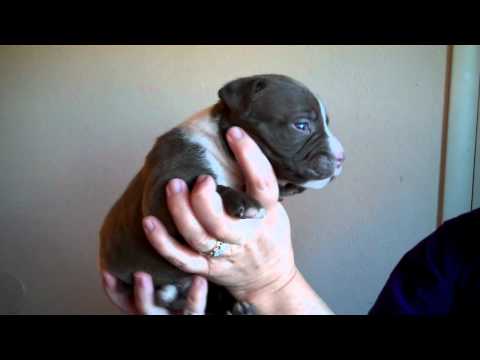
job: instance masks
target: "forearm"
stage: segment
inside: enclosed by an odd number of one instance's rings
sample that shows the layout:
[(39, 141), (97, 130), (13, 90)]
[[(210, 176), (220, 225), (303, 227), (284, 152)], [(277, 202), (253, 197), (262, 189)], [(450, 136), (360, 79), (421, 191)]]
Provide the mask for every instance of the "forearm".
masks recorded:
[(306, 281), (300, 272), (297, 269), (290, 280), (284, 285), (280, 287), (267, 289), (256, 294), (252, 294), (248, 301), (254, 305), (258, 314), (263, 315), (333, 315), (333, 313), (325, 303), (316, 293)]

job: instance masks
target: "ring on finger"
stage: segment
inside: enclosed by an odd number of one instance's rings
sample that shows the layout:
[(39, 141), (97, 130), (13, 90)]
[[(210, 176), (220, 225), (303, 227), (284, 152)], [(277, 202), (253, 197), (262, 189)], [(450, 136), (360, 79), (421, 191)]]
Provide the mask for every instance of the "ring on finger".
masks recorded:
[(213, 249), (208, 252), (207, 253), (208, 256), (213, 257), (219, 257), (224, 255), (228, 250), (230, 245), (221, 241), (217, 240), (216, 239), (216, 243)]

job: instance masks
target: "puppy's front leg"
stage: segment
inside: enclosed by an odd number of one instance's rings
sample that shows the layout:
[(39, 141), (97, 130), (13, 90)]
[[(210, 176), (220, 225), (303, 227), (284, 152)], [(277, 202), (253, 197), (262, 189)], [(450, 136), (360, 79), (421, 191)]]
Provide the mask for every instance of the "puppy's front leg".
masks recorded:
[(236, 190), (232, 188), (221, 185), (217, 185), (217, 191), (222, 197), (225, 210), (230, 216), (243, 219), (250, 219), (255, 218), (259, 219), (265, 216), (266, 211), (259, 202), (251, 197), (247, 194)]

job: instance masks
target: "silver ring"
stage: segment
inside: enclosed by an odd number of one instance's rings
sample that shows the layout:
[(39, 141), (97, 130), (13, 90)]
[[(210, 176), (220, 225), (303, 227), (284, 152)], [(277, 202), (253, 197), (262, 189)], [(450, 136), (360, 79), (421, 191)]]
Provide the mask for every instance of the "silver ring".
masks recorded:
[(228, 244), (225, 243), (217, 240), (216, 243), (215, 247), (210, 251), (206, 254), (212, 257), (217, 257), (221, 256), (225, 254), (228, 248)]

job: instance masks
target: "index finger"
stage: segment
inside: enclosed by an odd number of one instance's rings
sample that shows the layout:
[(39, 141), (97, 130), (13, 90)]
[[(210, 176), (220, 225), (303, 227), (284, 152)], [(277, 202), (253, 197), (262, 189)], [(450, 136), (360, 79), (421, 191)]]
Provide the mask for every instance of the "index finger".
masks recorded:
[(231, 127), (227, 133), (227, 138), (229, 145), (237, 160), (245, 178), (248, 193), (263, 205), (267, 209), (278, 202), (279, 192), (278, 183), (272, 166), (264, 154), (259, 147), (247, 133), (238, 127)]

